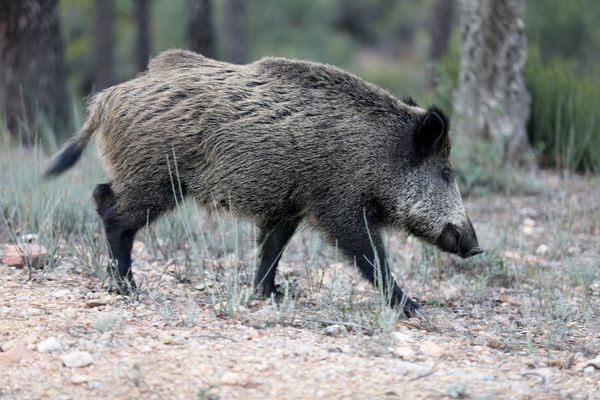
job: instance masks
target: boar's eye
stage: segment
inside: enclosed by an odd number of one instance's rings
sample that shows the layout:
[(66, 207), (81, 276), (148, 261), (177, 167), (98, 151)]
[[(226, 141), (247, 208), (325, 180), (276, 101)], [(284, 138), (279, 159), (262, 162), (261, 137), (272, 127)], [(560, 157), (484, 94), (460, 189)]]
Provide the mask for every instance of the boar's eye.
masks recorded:
[(442, 177), (446, 183), (450, 183), (451, 178), (452, 176), (452, 172), (450, 168), (446, 167), (447, 168), (443, 168), (441, 172), (442, 176)]

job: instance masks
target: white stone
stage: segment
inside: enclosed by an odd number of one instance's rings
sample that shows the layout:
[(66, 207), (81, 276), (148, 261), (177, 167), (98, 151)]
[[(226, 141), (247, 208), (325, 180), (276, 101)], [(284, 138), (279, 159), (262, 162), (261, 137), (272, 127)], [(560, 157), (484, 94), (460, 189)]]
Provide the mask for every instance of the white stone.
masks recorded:
[(539, 255), (545, 255), (549, 252), (549, 248), (548, 245), (544, 244), (540, 244), (536, 249), (535, 253)]
[(89, 377), (85, 375), (76, 374), (71, 377), (71, 383), (76, 384), (81, 384), (87, 382), (89, 379)]
[(64, 366), (71, 368), (76, 368), (85, 367), (93, 364), (93, 358), (88, 352), (82, 351), (75, 351), (62, 356), (61, 355), (61, 360)]
[(328, 336), (340, 336), (343, 332), (343, 328), (342, 326), (337, 324), (327, 326), (324, 330), (324, 333)]
[(62, 347), (59, 341), (54, 337), (48, 337), (48, 338), (41, 342), (37, 344), (37, 351), (40, 352), (44, 353), (49, 352), (58, 352), (62, 351)]
[(405, 361), (396, 361), (394, 364), (394, 369), (396, 374), (401, 375), (414, 375), (415, 377), (419, 377), (427, 375), (431, 373), (431, 369), (422, 365), (416, 363)]

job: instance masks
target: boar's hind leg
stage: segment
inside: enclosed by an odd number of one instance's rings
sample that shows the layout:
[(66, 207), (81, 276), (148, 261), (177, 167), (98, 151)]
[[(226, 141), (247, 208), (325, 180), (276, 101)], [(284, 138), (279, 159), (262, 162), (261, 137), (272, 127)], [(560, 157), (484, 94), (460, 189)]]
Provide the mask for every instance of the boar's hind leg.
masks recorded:
[[(330, 236), (336, 243), (339, 249), (347, 256), (354, 261), (362, 274), (366, 278), (375, 286), (380, 288), (392, 307), (403, 305), (403, 311), (408, 317), (416, 315), (419, 306), (405, 295), (396, 283), (390, 271), (385, 255), (383, 243), (379, 232), (374, 222), (367, 221), (367, 224), (345, 224), (336, 223), (329, 225)], [(370, 232), (366, 231), (368, 225)]]
[(298, 225), (298, 221), (290, 222), (280, 222), (266, 222), (260, 225), (260, 231), (259, 242), (260, 250), (260, 264), (256, 273), (254, 283), (257, 293), (263, 296), (268, 297), (275, 292), (275, 276), (278, 263), (285, 247), (294, 233)]
[(156, 218), (164, 211), (172, 207), (174, 200), (167, 195), (165, 199), (156, 199), (160, 191), (155, 190), (151, 192), (153, 196), (145, 196), (146, 191), (139, 187), (129, 193), (115, 194), (112, 189), (111, 184), (102, 184), (95, 187), (93, 195), (97, 207), (97, 211), (103, 221), (111, 257), (111, 261), (108, 268), (108, 272), (114, 280), (120, 293), (128, 293), (130, 289), (136, 290), (136, 286), (131, 269), (131, 251), (135, 235), (139, 229)]

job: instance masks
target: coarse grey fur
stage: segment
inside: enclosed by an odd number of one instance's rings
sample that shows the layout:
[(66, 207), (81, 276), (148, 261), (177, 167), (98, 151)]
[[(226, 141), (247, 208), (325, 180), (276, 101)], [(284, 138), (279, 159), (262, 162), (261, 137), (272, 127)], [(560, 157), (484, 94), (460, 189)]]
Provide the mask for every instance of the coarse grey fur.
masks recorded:
[(90, 101), (88, 119), (79, 134), (74, 137), (48, 170), (49, 175), (57, 174), (73, 165), (90, 137), (95, 136), (112, 182), (97, 187), (94, 195), (120, 275), (133, 282), (130, 269), (131, 242), (137, 230), (174, 206), (178, 196), (192, 196), (204, 207), (225, 209), (256, 222), (261, 229), (261, 262), (255, 284), (264, 295), (274, 292), (275, 270), (283, 249), (299, 224), (305, 220), (356, 262), (363, 274), (373, 282), (381, 281), (392, 305), (403, 304), (407, 313), (415, 313), (419, 306), (405, 297), (393, 281), (386, 262), (380, 232), (386, 228), (406, 230), (449, 251), (465, 256), (478, 252), (477, 241), (451, 173), (447, 118), (436, 107), (427, 110), (399, 101), (385, 91), (353, 75), (328, 65), (277, 58), (266, 58), (247, 65), (234, 65), (213, 60), (188, 51), (170, 50), (151, 60), (148, 71), (133, 79), (102, 91)]

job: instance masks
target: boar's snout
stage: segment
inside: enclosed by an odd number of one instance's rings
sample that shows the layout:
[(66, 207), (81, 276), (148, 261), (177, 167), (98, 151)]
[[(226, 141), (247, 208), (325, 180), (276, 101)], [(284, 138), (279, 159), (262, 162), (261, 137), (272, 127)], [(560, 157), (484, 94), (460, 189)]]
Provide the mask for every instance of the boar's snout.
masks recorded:
[(436, 244), (443, 250), (458, 255), (463, 258), (468, 258), (483, 253), (484, 251), (479, 245), (474, 229), (468, 217), (465, 226), (460, 227), (450, 223), (446, 224), (442, 232), (437, 239)]

